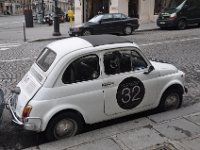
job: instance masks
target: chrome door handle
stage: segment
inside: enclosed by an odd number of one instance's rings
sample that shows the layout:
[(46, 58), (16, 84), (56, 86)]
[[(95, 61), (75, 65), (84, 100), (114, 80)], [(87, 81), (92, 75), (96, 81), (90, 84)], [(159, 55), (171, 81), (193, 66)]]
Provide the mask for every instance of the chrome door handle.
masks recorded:
[(108, 83), (103, 83), (102, 86), (105, 87), (112, 85), (114, 85), (114, 82), (106, 82)]

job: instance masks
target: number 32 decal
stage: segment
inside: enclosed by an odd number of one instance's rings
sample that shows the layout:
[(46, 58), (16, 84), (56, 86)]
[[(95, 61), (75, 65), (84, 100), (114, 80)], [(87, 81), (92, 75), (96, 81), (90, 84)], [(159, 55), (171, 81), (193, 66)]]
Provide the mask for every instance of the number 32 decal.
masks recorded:
[(145, 92), (144, 86), (142, 82), (138, 79), (133, 77), (128, 77), (130, 78), (127, 78), (121, 82), (118, 88), (116, 96), (118, 105), (122, 108), (125, 109), (131, 109), (139, 105), (141, 102), (144, 96)]

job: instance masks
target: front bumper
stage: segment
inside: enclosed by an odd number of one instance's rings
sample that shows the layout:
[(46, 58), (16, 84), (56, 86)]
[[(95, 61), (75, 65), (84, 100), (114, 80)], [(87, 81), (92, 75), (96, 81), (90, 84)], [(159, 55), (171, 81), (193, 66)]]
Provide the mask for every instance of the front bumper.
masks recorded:
[(82, 31), (81, 30), (77, 31), (75, 31), (71, 29), (70, 29), (68, 33), (70, 36), (81, 36), (82, 35)]
[(42, 119), (38, 117), (28, 117), (23, 119), (23, 122), (21, 118), (17, 116), (15, 112), (15, 107), (17, 107), (12, 104), (16, 104), (17, 98), (17, 94), (13, 94), (9, 97), (7, 107), (10, 111), (13, 119), (12, 120), (13, 123), (18, 126), (22, 126), (24, 129), (34, 131), (41, 131)]
[(177, 20), (173, 20), (163, 19), (158, 19), (157, 22), (157, 26), (162, 27), (176, 27), (177, 23)]

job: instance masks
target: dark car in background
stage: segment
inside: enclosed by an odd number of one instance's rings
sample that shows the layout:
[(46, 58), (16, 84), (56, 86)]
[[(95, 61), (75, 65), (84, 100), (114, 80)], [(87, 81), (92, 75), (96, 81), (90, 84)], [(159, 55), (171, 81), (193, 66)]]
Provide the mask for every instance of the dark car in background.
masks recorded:
[(101, 14), (94, 17), (87, 22), (82, 24), (83, 25), (75, 26), (69, 29), (69, 35), (72, 36), (85, 36), (93, 34), (101, 34), (118, 33), (122, 33), (126, 35), (130, 35), (136, 29), (138, 29), (139, 25), (138, 19), (136, 18), (131, 18), (121, 13), (111, 13), (107, 14)]
[(157, 21), (157, 25), (162, 29), (168, 28), (171, 27), (181, 30), (185, 29), (185, 28), (190, 25), (197, 24), (199, 27), (200, 25), (200, 0), (171, 0), (167, 8), (164, 9), (159, 15)]

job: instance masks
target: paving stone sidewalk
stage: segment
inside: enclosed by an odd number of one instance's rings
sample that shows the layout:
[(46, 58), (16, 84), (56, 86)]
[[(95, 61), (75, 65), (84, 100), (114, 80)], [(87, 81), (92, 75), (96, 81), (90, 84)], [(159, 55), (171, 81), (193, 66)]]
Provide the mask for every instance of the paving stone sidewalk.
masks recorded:
[(48, 150), (98, 150), (199, 150), (200, 148), (200, 103), (197, 103), (194, 105), (176, 110), (166, 112), (152, 115), (150, 116), (118, 124), (95, 130), (90, 132), (84, 133), (68, 139), (65, 139), (48, 143), (34, 147), (29, 148), (26, 150)]

